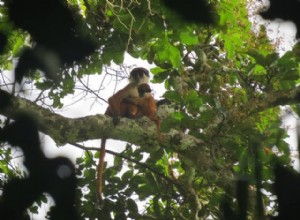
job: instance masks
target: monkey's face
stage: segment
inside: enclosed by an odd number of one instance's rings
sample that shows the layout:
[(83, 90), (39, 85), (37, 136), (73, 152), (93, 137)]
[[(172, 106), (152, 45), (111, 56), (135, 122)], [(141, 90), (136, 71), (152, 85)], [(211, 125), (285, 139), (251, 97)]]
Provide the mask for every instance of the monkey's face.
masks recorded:
[(151, 89), (149, 85), (150, 84), (143, 83), (142, 85), (141, 83), (138, 87), (139, 96), (142, 97), (144, 97), (146, 93), (151, 93), (152, 90)]
[(148, 83), (149, 81), (150, 76), (149, 75), (149, 71), (147, 69), (140, 67), (138, 68), (134, 68), (130, 73), (129, 80), (131, 83), (140, 84)]

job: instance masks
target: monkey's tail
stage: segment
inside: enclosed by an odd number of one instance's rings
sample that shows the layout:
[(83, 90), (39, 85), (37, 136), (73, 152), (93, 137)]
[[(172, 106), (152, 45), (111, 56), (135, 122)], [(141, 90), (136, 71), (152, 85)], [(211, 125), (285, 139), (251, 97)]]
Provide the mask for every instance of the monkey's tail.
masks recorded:
[(98, 202), (100, 207), (103, 207), (104, 203), (102, 195), (103, 189), (103, 177), (104, 163), (105, 153), (106, 139), (102, 139), (101, 142), (100, 153), (97, 170), (97, 196)]

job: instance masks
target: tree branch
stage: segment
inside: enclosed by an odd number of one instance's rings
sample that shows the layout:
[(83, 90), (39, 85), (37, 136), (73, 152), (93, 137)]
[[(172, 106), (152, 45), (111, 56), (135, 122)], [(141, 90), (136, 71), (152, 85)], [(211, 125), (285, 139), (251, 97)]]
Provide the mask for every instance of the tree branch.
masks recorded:
[[(124, 118), (122, 118), (117, 126), (113, 125), (111, 118), (104, 115), (94, 115), (78, 118), (68, 118), (52, 112), (26, 99), (18, 97), (11, 96), (7, 93), (11, 98), (11, 103), (8, 107), (0, 109), (0, 114), (14, 120), (19, 114), (24, 113), (24, 112), (32, 115), (35, 119), (38, 125), (40, 131), (51, 136), (54, 141), (59, 145), (63, 145), (67, 143), (72, 143), (81, 142), (89, 140), (105, 138), (119, 140), (142, 146), (146, 146), (151, 148), (159, 146), (158, 139), (153, 137), (157, 137), (157, 132), (155, 124), (147, 118), (143, 117), (142, 119), (135, 120)], [(164, 141), (160, 144), (166, 146), (178, 151), (183, 151), (191, 147), (196, 147), (203, 142), (191, 136), (186, 135), (174, 130), (164, 137)]]
[[(18, 114), (26, 112), (33, 115), (38, 125), (40, 131), (51, 136), (58, 145), (63, 145), (67, 143), (72, 143), (81, 142), (89, 140), (105, 138), (119, 140), (148, 148), (156, 148), (162, 146), (173, 150), (180, 153), (182, 159), (185, 163), (198, 169), (204, 171), (208, 169), (213, 169), (213, 160), (207, 151), (203, 142), (195, 137), (183, 133), (174, 129), (167, 134), (164, 133), (163, 142), (159, 143), (157, 138), (152, 138), (157, 136), (156, 126), (153, 122), (146, 118), (135, 120), (122, 118), (117, 126), (113, 126), (111, 118), (101, 115), (94, 115), (78, 118), (70, 118), (64, 117), (23, 98), (11, 96), (11, 104), (4, 109), (0, 109), (0, 114), (14, 120)], [(239, 106), (239, 112), (243, 112), (244, 117), (263, 111), (269, 108), (281, 105), (294, 104), (299, 102), (300, 87), (286, 91), (280, 91), (272, 92), (260, 97), (254, 98), (243, 106)], [(234, 109), (229, 112), (227, 119), (234, 118), (234, 112), (238, 110)]]
[[(173, 185), (177, 187), (177, 188), (182, 194), (184, 191), (182, 187), (179, 183), (165, 175), (154, 169), (146, 164), (132, 158), (122, 154), (123, 153), (117, 153), (113, 151), (106, 149), (105, 152), (107, 153), (121, 158), (134, 163), (138, 165), (143, 168), (145, 168), (149, 170), (161, 178), (165, 180)], [(82, 145), (75, 143), (70, 143), (70, 144), (83, 150), (89, 151), (93, 150), (95, 151), (99, 151), (99, 148), (91, 147), (86, 147)]]
[(296, 87), (296, 88), (284, 91), (273, 91), (269, 93), (267, 93), (260, 97), (252, 99), (246, 105), (242, 106), (242, 111), (246, 112), (250, 115), (258, 113), (271, 108), (283, 105), (288, 105), (295, 104), (299, 103), (300, 99), (300, 86)]

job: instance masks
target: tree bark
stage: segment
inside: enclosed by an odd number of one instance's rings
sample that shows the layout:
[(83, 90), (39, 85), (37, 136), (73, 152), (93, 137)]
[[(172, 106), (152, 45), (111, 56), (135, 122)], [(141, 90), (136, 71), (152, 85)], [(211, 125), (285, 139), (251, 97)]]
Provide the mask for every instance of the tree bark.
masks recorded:
[[(145, 117), (135, 120), (125, 118), (121, 118), (119, 125), (113, 125), (111, 118), (100, 114), (77, 118), (70, 118), (60, 115), (40, 106), (35, 103), (23, 98), (11, 96), (11, 103), (5, 108), (0, 108), (0, 114), (10, 119), (14, 119), (19, 115), (25, 113), (31, 115), (36, 120), (38, 127), (41, 132), (51, 136), (54, 141), (59, 145), (63, 145), (69, 143), (83, 142), (89, 140), (105, 138), (125, 141), (137, 145), (145, 145), (151, 147), (156, 147), (160, 144), (158, 143), (156, 127), (154, 123)], [(185, 150), (190, 147), (199, 145), (198, 144), (202, 142), (191, 136), (182, 134), (177, 131), (173, 130), (169, 134), (164, 136), (164, 140), (161, 144), (170, 146), (176, 150)]]
[[(76, 143), (91, 140), (104, 138), (125, 141), (143, 147), (148, 150), (154, 149), (158, 147), (163, 147), (171, 149), (179, 153), (181, 158), (185, 164), (195, 167), (200, 171), (204, 171), (214, 169), (213, 164), (213, 160), (202, 140), (196, 138), (173, 129), (167, 134), (163, 134), (163, 141), (159, 143), (157, 136), (156, 127), (153, 122), (146, 118), (136, 120), (121, 118), (120, 123), (114, 126), (110, 117), (103, 115), (94, 115), (78, 118), (70, 118), (64, 117), (23, 98), (11, 96), (11, 104), (5, 108), (0, 108), (0, 114), (9, 118), (14, 119), (20, 114), (25, 113), (31, 114), (36, 121), (40, 131), (48, 135), (59, 145), (63, 145), (69, 143)], [(230, 110), (225, 121), (231, 121), (230, 118), (234, 118), (234, 112), (243, 112), (244, 117), (248, 117), (259, 112), (276, 106), (297, 103), (299, 102), (299, 98), (300, 86), (287, 92), (277, 91), (251, 100), (242, 106), (238, 106), (234, 109)]]

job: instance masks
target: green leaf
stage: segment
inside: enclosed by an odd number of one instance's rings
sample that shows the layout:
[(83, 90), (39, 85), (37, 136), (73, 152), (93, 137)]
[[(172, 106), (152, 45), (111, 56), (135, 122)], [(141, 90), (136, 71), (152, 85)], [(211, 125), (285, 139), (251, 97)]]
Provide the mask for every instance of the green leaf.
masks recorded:
[(38, 206), (34, 206), (29, 209), (31, 213), (36, 214), (38, 214)]
[(52, 104), (54, 108), (62, 108), (63, 106), (63, 104), (62, 104), (59, 96), (58, 95), (54, 95), (56, 96), (53, 96), (53, 104)]
[(247, 53), (249, 55), (254, 58), (257, 62), (261, 61), (262, 63), (264, 60), (264, 56), (261, 54), (255, 49), (252, 48), (248, 50)]
[(265, 58), (263, 67), (264, 66), (270, 66), (274, 61), (278, 60), (279, 56), (279, 54), (277, 53), (270, 53), (272, 54), (268, 54)]
[(107, 44), (106, 45), (103, 50), (102, 59), (103, 64), (110, 64), (112, 60), (113, 61), (117, 64), (121, 64), (124, 60), (124, 55), (128, 39), (128, 35), (123, 34), (123, 33), (116, 31), (114, 31), (111, 37), (112, 42), (111, 42)]
[(171, 115), (173, 116), (171, 117), (177, 120), (180, 121), (183, 119), (184, 119), (184, 113), (180, 112), (173, 112)]
[(155, 163), (155, 162), (160, 160), (164, 155), (164, 153), (163, 149), (160, 148), (160, 149), (153, 152), (151, 152), (151, 156), (148, 160), (150, 163), (151, 161)]
[(159, 67), (153, 67), (155, 68), (151, 68), (150, 70), (153, 75), (155, 75), (166, 72), (166, 69)]
[(279, 58), (279, 54), (277, 53), (272, 53), (265, 56), (258, 51), (259, 50), (253, 49), (249, 49), (247, 53), (249, 55), (255, 59), (257, 63), (264, 67), (268, 67), (272, 65), (271, 64)]
[(143, 201), (144, 200), (146, 199), (154, 193), (153, 190), (153, 186), (150, 185), (150, 184), (147, 184), (143, 185), (136, 189), (137, 194), (138, 192), (139, 199)]
[(154, 44), (153, 44), (152, 48), (155, 53), (155, 60), (158, 65), (170, 64), (173, 68), (178, 68), (181, 64), (181, 55), (179, 51), (176, 47), (172, 45), (166, 40), (159, 40)]
[(135, 201), (134, 200), (129, 198), (128, 200), (127, 198), (127, 207), (128, 207), (130, 214), (129, 212), (129, 217), (133, 217), (133, 218), (137, 216), (138, 214), (138, 207)]
[(95, 169), (85, 169), (84, 173), (84, 177), (88, 179), (90, 179), (94, 178), (96, 173)]
[(127, 171), (122, 175), (122, 180), (123, 180), (127, 181), (133, 177), (133, 171), (131, 170)]
[(295, 82), (293, 81), (285, 80), (281, 80), (280, 83), (280, 88), (284, 90), (286, 90), (290, 89), (295, 88)]
[(188, 30), (185, 32), (181, 32), (180, 35), (180, 40), (183, 44), (190, 45), (197, 45), (199, 43), (198, 38), (197, 36), (193, 34), (192, 30)]
[(169, 71), (165, 70), (165, 71), (155, 74), (154, 74), (152, 82), (155, 83), (161, 83), (165, 81), (169, 75)]
[(22, 37), (16, 37), (14, 40), (14, 42), (12, 52), (13, 56), (15, 57), (19, 56), (20, 51), (21, 49), (24, 45), (24, 41)]
[(46, 196), (44, 194), (41, 196), (41, 200), (43, 203), (47, 203), (48, 200)]
[(114, 167), (117, 172), (120, 172), (122, 170), (124, 162), (122, 158), (120, 157), (116, 157), (118, 156), (114, 157)]
[(168, 91), (164, 93), (163, 97), (170, 100), (175, 102), (180, 103), (182, 104), (184, 101), (178, 92), (174, 91)]
[(184, 117), (180, 114), (182, 113), (173, 113), (173, 114), (163, 120), (161, 124), (161, 131), (164, 132), (168, 132), (171, 130), (169, 129), (174, 129), (179, 128), (181, 124), (181, 119)]
[(46, 81), (42, 82), (36, 82), (35, 85), (38, 89), (42, 90), (46, 90), (51, 88), (53, 86), (53, 82), (49, 81)]
[(3, 173), (7, 174), (9, 170), (8, 169), (7, 165), (2, 163), (1, 161), (0, 163), (0, 167), (1, 173)]
[(190, 90), (185, 97), (185, 101), (190, 108), (194, 110), (199, 110), (199, 108), (203, 105), (203, 101), (201, 97), (199, 97), (199, 94), (194, 90)]

